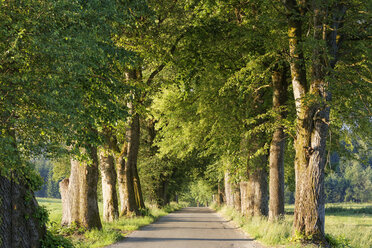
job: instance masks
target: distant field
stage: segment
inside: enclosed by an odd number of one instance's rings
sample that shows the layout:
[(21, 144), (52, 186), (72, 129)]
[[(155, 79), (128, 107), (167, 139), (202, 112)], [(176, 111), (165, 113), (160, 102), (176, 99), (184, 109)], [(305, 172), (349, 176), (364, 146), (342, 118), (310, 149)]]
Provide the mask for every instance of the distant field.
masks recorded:
[(45, 206), (49, 212), (49, 221), (52, 222), (60, 223), (61, 222), (62, 212), (62, 204), (61, 199), (47, 198), (37, 198), (38, 203), (42, 206)]
[[(61, 199), (49, 198), (37, 198), (38, 203), (42, 206), (45, 206), (49, 212), (49, 221), (52, 222), (60, 223), (61, 222), (62, 214), (62, 204)], [(99, 210), (102, 217), (102, 204), (103, 203), (99, 202)]]

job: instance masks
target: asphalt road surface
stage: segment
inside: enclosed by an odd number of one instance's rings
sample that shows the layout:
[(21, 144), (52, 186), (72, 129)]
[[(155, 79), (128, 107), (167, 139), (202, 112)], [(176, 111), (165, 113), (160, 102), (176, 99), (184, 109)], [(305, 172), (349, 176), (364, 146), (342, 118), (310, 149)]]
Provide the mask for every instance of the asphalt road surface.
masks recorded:
[(208, 208), (193, 208), (189, 207), (175, 212), (161, 218), (158, 221), (130, 234), (124, 239), (118, 243), (108, 246), (110, 248), (198, 248), (264, 248), (261, 245), (248, 238), (238, 229), (234, 227), (228, 222), (222, 218), (217, 214)]

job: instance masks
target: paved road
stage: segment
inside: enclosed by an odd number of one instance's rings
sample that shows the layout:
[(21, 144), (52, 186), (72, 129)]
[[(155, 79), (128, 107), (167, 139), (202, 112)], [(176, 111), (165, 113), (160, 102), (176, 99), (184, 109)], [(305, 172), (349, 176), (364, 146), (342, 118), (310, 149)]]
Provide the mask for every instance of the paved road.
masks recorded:
[(213, 211), (207, 208), (185, 208), (161, 218), (156, 222), (130, 234), (123, 241), (107, 247), (112, 248), (199, 248), (263, 248), (261, 245), (246, 237), (242, 232), (235, 228)]

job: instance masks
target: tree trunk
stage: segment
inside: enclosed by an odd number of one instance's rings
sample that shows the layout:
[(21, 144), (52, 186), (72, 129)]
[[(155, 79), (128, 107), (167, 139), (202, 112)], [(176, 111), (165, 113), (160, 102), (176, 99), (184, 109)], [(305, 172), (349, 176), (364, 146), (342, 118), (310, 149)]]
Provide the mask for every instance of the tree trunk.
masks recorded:
[(161, 178), (159, 183), (160, 184), (156, 185), (156, 203), (158, 207), (162, 207), (169, 203), (168, 192), (168, 182), (166, 178)]
[(247, 215), (250, 216), (249, 210), (248, 208), (249, 204), (248, 201), (249, 201), (248, 197), (249, 197), (248, 193), (248, 189), (249, 183), (245, 181), (241, 181), (243, 182), (240, 182), (240, 186), (241, 200), (241, 212), (243, 215)]
[[(96, 228), (101, 229), (102, 225), (100, 219), (98, 207), (97, 193), (98, 173), (98, 164), (97, 149), (92, 146), (86, 149), (92, 161), (91, 166), (72, 159), (71, 162), (71, 171), (68, 183), (68, 197), (66, 198), (62, 198), (62, 201), (69, 203), (70, 218), (68, 222), (68, 225), (76, 224), (78, 226), (82, 226), (88, 229)], [(67, 212), (69, 208), (62, 208)], [(62, 215), (69, 215), (65, 211)], [(67, 184), (66, 180), (64, 184)], [(62, 186), (66, 188), (66, 185)]]
[(274, 220), (280, 218), (284, 215), (284, 163), (285, 139), (283, 128), (279, 127), (274, 131), (273, 138), (270, 148), (270, 177), (269, 181), (270, 189), (269, 195), (270, 199), (269, 206), (269, 220), (273, 221)]
[(63, 179), (59, 184), (61, 197), (62, 203), (62, 217), (61, 224), (62, 226), (69, 225), (71, 218), (70, 204), (69, 187), (69, 179), (67, 178), (65, 179)]
[(65, 210), (70, 212), (70, 218), (68, 222), (69, 226), (75, 223), (75, 224), (80, 225), (80, 188), (79, 184), (80, 184), (79, 168), (80, 164), (79, 161), (78, 161), (71, 159), (71, 167), (69, 180), (68, 189), (68, 199), (62, 200), (69, 202), (69, 210)]
[(247, 182), (240, 182), (241, 198), (241, 211), (243, 215), (250, 216), (266, 216), (268, 212), (268, 197), (267, 173), (265, 168), (256, 167), (249, 174)]
[[(130, 180), (132, 181), (134, 194), (137, 206), (137, 208), (145, 208), (142, 191), (141, 188), (140, 179), (138, 175), (137, 162), (138, 155), (140, 142), (140, 117), (138, 113), (136, 113), (135, 107), (133, 102), (129, 102), (128, 106), (131, 117), (129, 128), (126, 135), (128, 144), (127, 149), (127, 167), (129, 168), (128, 175), (130, 175)], [(142, 80), (142, 75), (140, 70), (131, 70), (126, 73), (126, 77), (128, 81), (134, 80), (134, 82)]]
[(84, 162), (80, 167), (80, 202), (80, 225), (85, 227), (89, 229), (95, 228), (100, 229), (102, 228), (99, 212), (98, 206), (97, 191), (98, 178), (99, 174), (98, 167), (98, 163), (97, 148), (93, 146), (89, 146), (85, 149), (89, 155), (92, 162), (89, 166)]
[[(10, 180), (0, 175), (0, 247), (3, 248), (17, 247), (36, 248), (41, 246), (40, 240), (43, 239), (46, 232), (45, 223), (42, 223), (39, 215), (38, 214), (40, 210), (37, 202), (32, 191), (27, 187), (15, 182), (15, 180)], [(19, 178), (18, 182), (22, 182), (23, 180)]]
[[(303, 66), (305, 62), (300, 51), (299, 45), (299, 41), (302, 35), (301, 28), (302, 24), (299, 20), (294, 21), (289, 18), (289, 33), (290, 63), (293, 89), (296, 105), (297, 118), (295, 148), (296, 152), (295, 162), (296, 182), (296, 193), (294, 219), (294, 228), (295, 232), (306, 236), (306, 239), (318, 244), (328, 245), (324, 235), (324, 222), (325, 218), (324, 199), (324, 188), (323, 190), (324, 178), (325, 152), (330, 108), (326, 103), (328, 99), (327, 85), (325, 81), (324, 61), (325, 55), (317, 43), (313, 52), (312, 67), (312, 79), (310, 87), (310, 96), (305, 103), (305, 99), (308, 89), (307, 90), (306, 72)], [(321, 22), (324, 17), (321, 10), (316, 8), (318, 4), (314, 4), (314, 36), (315, 40), (321, 40), (323, 35), (323, 26)]]
[[(125, 153), (123, 153), (119, 156), (117, 165), (118, 169), (118, 177), (119, 189), (121, 208), (120, 212), (120, 216), (125, 216), (123, 215), (130, 216), (139, 214), (138, 208), (135, 197), (132, 171), (128, 164), (125, 160)], [(124, 145), (124, 149), (127, 147)]]
[(139, 149), (140, 139), (140, 130), (139, 115), (135, 114), (132, 118), (130, 126), (130, 128), (127, 133), (128, 143), (128, 157), (127, 164), (131, 171), (135, 196), (136, 203), (139, 209), (140, 208), (145, 208), (145, 207), (142, 194), (140, 180), (138, 174), (137, 165), (137, 161)]
[[(254, 215), (257, 216), (267, 216), (268, 212), (268, 187), (267, 180), (268, 174), (267, 176), (266, 165), (265, 168), (260, 168), (256, 169), (250, 178), (252, 178), (253, 183), (254, 187)], [(267, 161), (265, 158), (265, 162)]]
[(116, 189), (116, 179), (117, 177), (115, 167), (115, 157), (110, 154), (106, 151), (102, 150), (100, 152), (100, 165), (102, 181), (102, 185), (103, 207), (103, 217), (104, 221), (111, 222), (118, 218), (119, 213), (118, 208), (118, 201)]
[(225, 171), (224, 177), (225, 191), (226, 205), (230, 207), (233, 207), (234, 205), (232, 185), (230, 181), (230, 175), (228, 171)]
[(234, 184), (233, 187), (233, 194), (234, 208), (238, 211), (240, 212), (241, 210), (241, 199), (240, 184)]
[[(274, 132), (270, 148), (270, 156), (269, 160), (270, 174), (269, 173), (270, 183), (269, 181), (270, 190), (269, 197), (270, 195), (269, 208), (269, 220), (274, 220), (279, 218), (284, 215), (284, 163), (285, 141), (285, 134), (282, 126), (278, 126)], [(287, 99), (287, 91), (286, 72), (283, 67), (281, 71), (277, 70), (273, 72), (272, 79), (273, 87), (274, 91), (273, 96), (273, 107), (274, 111), (282, 111), (282, 113), (278, 116), (277, 121), (281, 122), (280, 121), (286, 117), (286, 115), (284, 111), (279, 108), (283, 107)]]
[(223, 193), (221, 189), (221, 182), (218, 182), (217, 197), (216, 202), (217, 200), (217, 205), (220, 206), (222, 205), (224, 201), (223, 200)]

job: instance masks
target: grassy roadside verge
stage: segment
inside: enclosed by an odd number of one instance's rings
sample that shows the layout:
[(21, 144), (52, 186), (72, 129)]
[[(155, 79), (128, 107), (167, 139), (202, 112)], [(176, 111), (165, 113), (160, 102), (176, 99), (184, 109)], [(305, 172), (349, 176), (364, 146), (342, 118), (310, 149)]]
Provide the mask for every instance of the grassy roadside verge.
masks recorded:
[(61, 227), (60, 224), (62, 213), (62, 207), (60, 199), (37, 198), (40, 205), (45, 207), (49, 212), (48, 230), (54, 235), (61, 235), (71, 241), (71, 246), (61, 240), (61, 247), (68, 248), (72, 247), (81, 248), (90, 248), (103, 247), (114, 243), (123, 238), (131, 232), (151, 223), (155, 221), (160, 217), (164, 216), (187, 205), (184, 203), (172, 203), (160, 209), (152, 206), (151, 205), (147, 211), (143, 211), (143, 216), (128, 218), (123, 217), (111, 223), (102, 222), (103, 226), (102, 230), (91, 230), (89, 231), (82, 228), (72, 227), (67, 228), (65, 227)]
[[(328, 236), (332, 243), (332, 247), (341, 247), (368, 248), (372, 247), (372, 204), (355, 204), (345, 203), (343, 204), (327, 204), (326, 209), (326, 218), (325, 229)], [(286, 207), (286, 215), (284, 220), (273, 222), (268, 222), (267, 218), (263, 217), (256, 217), (248, 218), (243, 216), (235, 210), (224, 206), (220, 208), (215, 207), (213, 208), (223, 215), (226, 219), (231, 220), (251, 237), (259, 241), (263, 244), (272, 247), (315, 247), (313, 246), (304, 246), (297, 243), (291, 242), (292, 236), (293, 212), (293, 204)]]

